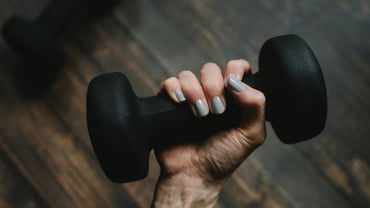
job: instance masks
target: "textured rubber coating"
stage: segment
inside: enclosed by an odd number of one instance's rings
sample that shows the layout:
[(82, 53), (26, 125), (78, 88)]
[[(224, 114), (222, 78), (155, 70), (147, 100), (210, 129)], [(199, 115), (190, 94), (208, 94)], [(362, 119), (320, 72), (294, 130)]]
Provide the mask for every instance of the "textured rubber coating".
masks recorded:
[[(95, 152), (102, 167), (107, 176), (114, 182), (128, 182), (141, 179), (147, 175), (149, 152), (153, 147), (179, 143), (192, 142), (199, 139), (205, 138), (219, 131), (237, 126), (240, 122), (241, 112), (227, 93), (225, 93), (228, 106), (224, 113), (216, 116), (211, 114), (203, 118), (195, 117), (188, 106), (176, 104), (165, 94), (144, 98), (136, 97), (127, 78), (118, 72), (99, 76), (90, 82), (87, 95), (87, 118), (89, 133)], [(261, 49), (259, 62), (260, 70), (256, 75), (246, 75), (242, 80), (253, 87), (262, 91), (266, 97), (266, 119), (270, 121), (279, 139), (285, 143), (295, 143), (309, 139), (319, 134), (325, 126), (327, 111), (326, 89), (320, 66), (311, 50), (304, 40), (295, 35), (285, 35), (268, 40)]]

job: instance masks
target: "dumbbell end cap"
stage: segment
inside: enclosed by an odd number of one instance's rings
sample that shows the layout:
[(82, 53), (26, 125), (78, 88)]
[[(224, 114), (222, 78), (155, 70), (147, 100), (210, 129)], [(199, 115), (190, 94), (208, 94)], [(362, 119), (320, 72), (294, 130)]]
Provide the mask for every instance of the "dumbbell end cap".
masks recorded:
[(327, 96), (325, 82), (321, 68), (317, 59), (308, 44), (300, 37), (296, 35), (285, 35), (269, 39), (263, 46), (260, 52), (260, 57), (259, 61), (261, 77), (263, 77), (264, 86), (267, 86), (264, 92), (267, 98), (267, 107), (268, 119), (271, 123), (276, 134), (282, 142), (289, 144), (300, 142), (313, 138), (323, 131), (327, 117)]
[(137, 98), (134, 94), (126, 77), (120, 73), (111, 73), (96, 77), (89, 84), (87, 95), (87, 119), (88, 129), (92, 145), (98, 160), (107, 177), (113, 182), (122, 183), (143, 179), (148, 173), (150, 146), (145, 143), (145, 139), (141, 139), (140, 132), (134, 127), (135, 119), (135, 101)]

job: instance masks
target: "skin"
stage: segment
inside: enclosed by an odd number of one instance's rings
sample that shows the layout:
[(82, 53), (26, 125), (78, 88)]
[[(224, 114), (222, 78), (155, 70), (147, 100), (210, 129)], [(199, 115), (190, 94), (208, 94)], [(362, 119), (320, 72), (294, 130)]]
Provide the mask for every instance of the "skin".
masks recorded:
[[(250, 73), (250, 64), (245, 60), (240, 59), (229, 61), (223, 75), (219, 66), (213, 63), (207, 63), (201, 68), (199, 81), (191, 71), (183, 71), (176, 77), (172, 77), (165, 80), (161, 85), (161, 89), (167, 93), (176, 102), (181, 102), (176, 96), (175, 91), (180, 89), (183, 93), (189, 106), (193, 111), (195, 116), (202, 117), (197, 111), (195, 106), (196, 100), (202, 100), (208, 113), (216, 113), (212, 106), (212, 100), (215, 96), (219, 96), (223, 104), (227, 109), (227, 104), (224, 97), (225, 91), (229, 92), (236, 103), (242, 110), (242, 121), (238, 127), (224, 131), (219, 132), (199, 143), (162, 147), (155, 149), (155, 154), (161, 169), (161, 173), (156, 188), (152, 204), (152, 207), (214, 207), (217, 201), (220, 192), (225, 182), (228, 178), (253, 151), (264, 142), (266, 136), (265, 127), (265, 97), (263, 93), (250, 87), (243, 83), (239, 83), (239, 91), (233, 89), (230, 83), (230, 74), (233, 74), (237, 80), (241, 80), (244, 74)], [(219, 114), (223, 112), (216, 112)]]

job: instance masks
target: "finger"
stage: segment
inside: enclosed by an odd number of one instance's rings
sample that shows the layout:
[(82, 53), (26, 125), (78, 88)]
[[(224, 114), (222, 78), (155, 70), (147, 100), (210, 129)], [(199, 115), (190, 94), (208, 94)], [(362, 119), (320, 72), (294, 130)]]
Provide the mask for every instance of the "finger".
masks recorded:
[(215, 114), (221, 114), (225, 111), (226, 105), (225, 99), (224, 96), (224, 83), (221, 70), (219, 66), (213, 63), (208, 63), (203, 66), (203, 67), (200, 73), (200, 77), (203, 89), (204, 92), (208, 103), (210, 104), (211, 112)]
[(260, 119), (264, 118), (265, 98), (264, 94), (262, 92), (255, 89), (251, 87), (239, 80), (233, 75), (230, 75), (226, 81), (227, 81), (228, 85), (227, 89), (228, 89), (233, 97), (233, 98), (236, 103), (243, 111), (244, 112), (251, 112), (255, 111), (258, 115)]
[[(235, 60), (232, 60), (227, 63), (224, 77), (227, 81), (227, 77), (231, 74), (234, 74), (235, 76), (238, 80), (242, 80), (242, 79), (244, 75), (245, 74), (249, 73), (251, 69), (250, 70), (250, 66), (249, 62), (243, 59), (239, 59)], [(225, 83), (225, 87), (227, 84), (228, 83)]]
[(181, 86), (181, 88), (193, 112), (196, 116), (202, 117), (206, 116), (209, 112), (209, 110), (207, 102), (201, 86), (198, 80), (194, 74), (190, 71), (183, 71), (179, 74), (178, 78)]
[[(255, 144), (259, 144), (263, 142), (264, 138), (265, 124), (265, 104), (266, 100), (264, 95), (262, 92), (252, 88), (236, 78), (234, 75), (230, 75), (226, 81), (228, 84), (227, 88), (234, 100), (237, 105), (241, 108), (242, 112), (242, 120), (240, 126), (242, 131), (248, 132), (250, 138), (257, 138), (253, 141), (249, 141)], [(262, 137), (258, 137), (258, 135), (263, 135)]]
[(186, 99), (181, 88), (180, 83), (178, 79), (174, 77), (171, 77), (162, 82), (160, 86), (161, 90), (166, 92), (171, 98), (173, 100), (178, 103), (183, 102), (186, 100)]

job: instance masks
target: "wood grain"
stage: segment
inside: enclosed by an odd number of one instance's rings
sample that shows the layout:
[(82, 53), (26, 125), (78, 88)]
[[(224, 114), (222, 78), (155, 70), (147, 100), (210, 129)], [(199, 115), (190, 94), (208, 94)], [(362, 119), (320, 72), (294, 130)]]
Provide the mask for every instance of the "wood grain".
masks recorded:
[[(276, 35), (295, 33), (305, 38), (315, 52), (321, 64), (326, 80), (329, 103), (329, 111), (327, 125), (323, 133), (316, 139), (292, 146), (280, 144), (269, 125), (267, 142), (247, 160), (228, 181), (221, 194), (217, 207), (370, 207), (369, 132), (368, 121), (370, 117), (370, 40), (370, 2), (363, 0), (346, 1), (338, 0), (323, 1), (309, 0), (296, 1), (288, 0), (270, 1), (232, 0), (228, 1), (208, 0), (171, 1), (167, 0), (125, 0), (110, 15), (80, 27), (74, 37), (66, 42), (68, 60), (50, 91), (41, 98), (30, 98), (19, 92), (11, 77), (18, 59), (1, 38), (0, 43), (0, 207), (149, 207), (159, 170), (153, 154), (151, 155), (150, 172), (146, 180), (122, 185), (110, 183), (104, 175), (95, 157), (89, 140), (85, 118), (85, 100), (87, 85), (92, 78), (100, 74), (116, 71), (126, 74), (138, 96), (148, 96), (157, 93), (159, 83), (167, 77), (172, 76), (185, 69), (198, 73), (204, 63), (210, 61), (224, 67), (229, 59), (246, 58), (251, 62), (254, 70), (258, 69), (258, 51), (265, 40)], [(0, 26), (11, 15), (16, 13), (35, 17), (49, 1), (43, 0), (28, 2), (17, 0), (5, 0), (0, 3)]]

